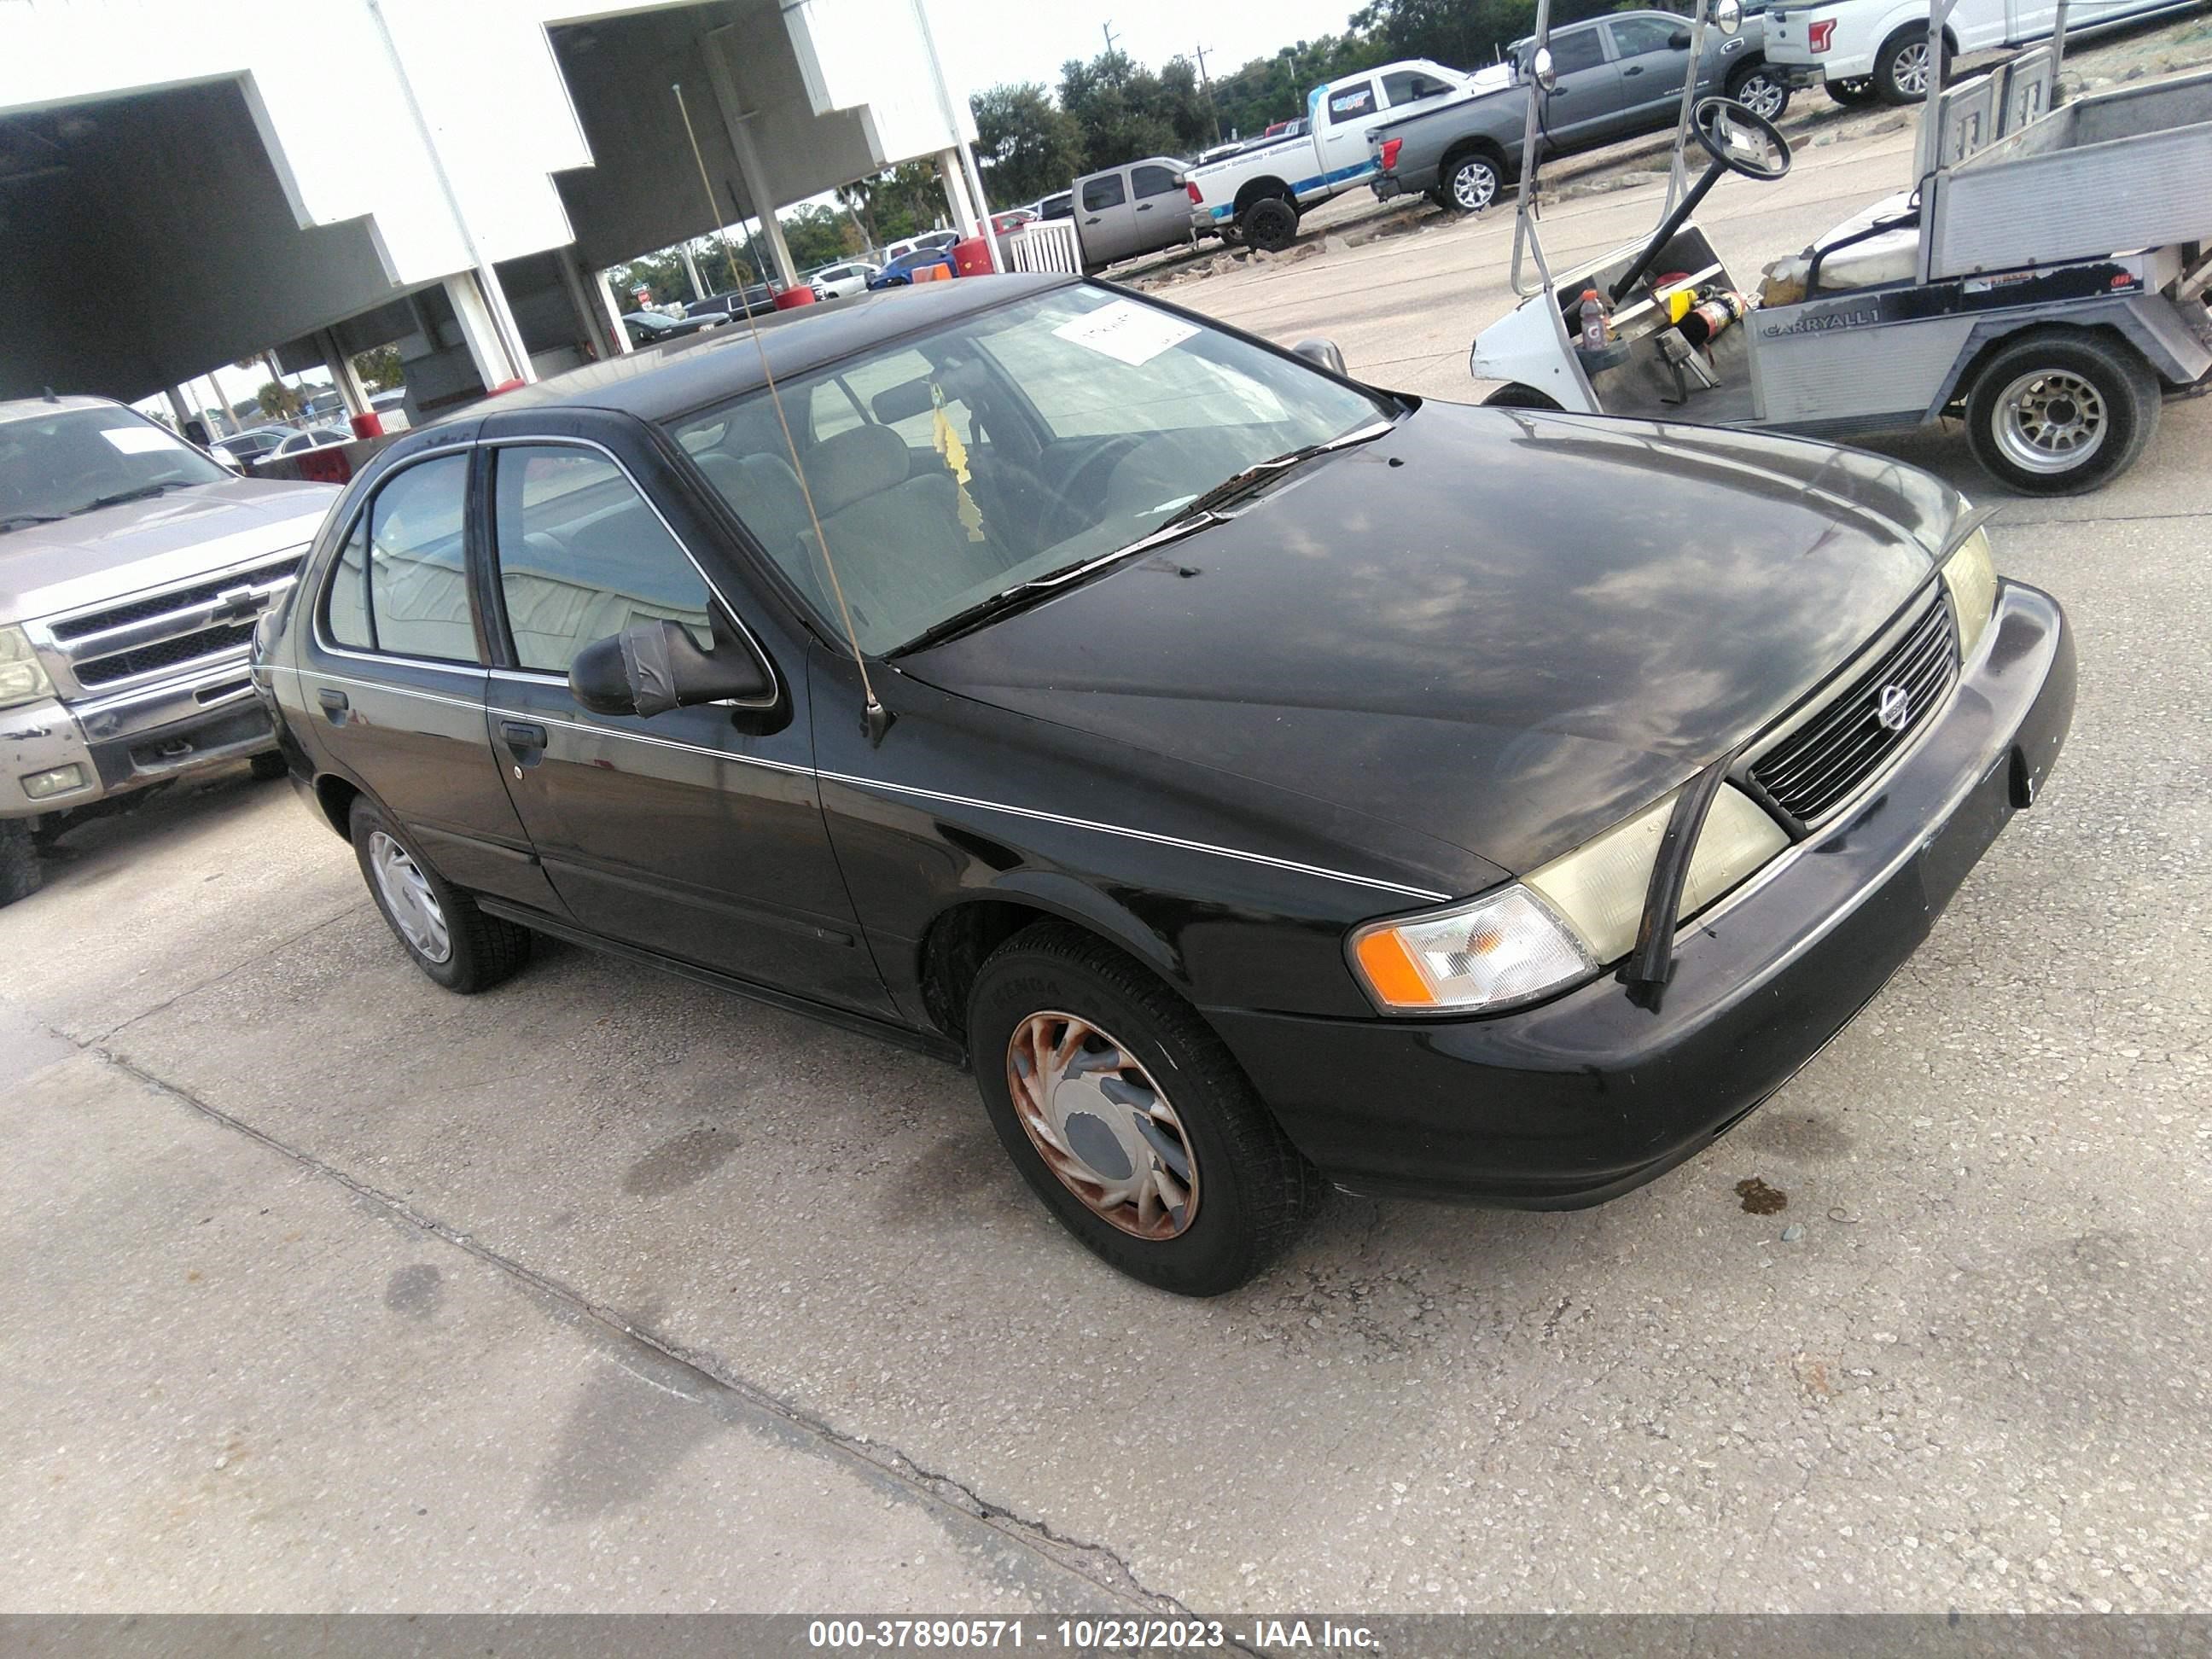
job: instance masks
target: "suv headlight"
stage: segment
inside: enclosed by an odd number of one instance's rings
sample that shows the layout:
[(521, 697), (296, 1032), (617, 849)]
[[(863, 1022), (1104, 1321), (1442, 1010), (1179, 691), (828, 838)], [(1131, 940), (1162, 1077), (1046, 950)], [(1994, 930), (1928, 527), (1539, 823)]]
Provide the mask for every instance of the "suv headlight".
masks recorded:
[(1941, 574), (1954, 605), (1962, 661), (1971, 658), (1993, 614), (1997, 583), (1990, 544), (1985, 529), (1978, 527), (1954, 550), (1941, 567)]
[(50, 697), (54, 690), (24, 630), (21, 627), (0, 625), (0, 710)]
[[(1350, 957), (1370, 994), (1387, 1012), (1488, 1013), (1532, 1001), (1594, 976), (1601, 967), (1625, 958), (1633, 948), (1660, 843), (1678, 791), (1514, 884), (1439, 913), (1369, 924), (1353, 932)], [(1728, 892), (1788, 847), (1788, 836), (1772, 817), (1733, 787), (1723, 785), (1705, 820), (1690, 864), (1679, 913), (1685, 920)]]

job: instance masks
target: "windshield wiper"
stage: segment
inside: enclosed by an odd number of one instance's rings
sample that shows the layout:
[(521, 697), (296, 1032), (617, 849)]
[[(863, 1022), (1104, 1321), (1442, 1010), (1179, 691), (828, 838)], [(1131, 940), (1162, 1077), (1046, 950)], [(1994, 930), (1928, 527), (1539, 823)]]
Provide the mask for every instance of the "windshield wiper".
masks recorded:
[(22, 527), (59, 521), (63, 515), (37, 513), (20, 513), (0, 518), (0, 534)]
[(1383, 420), (1326, 441), (1304, 447), (1251, 465), (1193, 500), (1185, 510), (1188, 514), (1208, 514), (1249, 496), (1263, 485), (1309, 459), (1385, 434), (1394, 429), (1392, 423)]
[(71, 516), (112, 506), (158, 496), (171, 489), (186, 488), (185, 481), (173, 479), (149, 484), (97, 497), (82, 507), (73, 510)]
[(1024, 580), (951, 615), (887, 654), (898, 657), (944, 642), (993, 619), (1032, 605), (1101, 568), (1127, 559), (1234, 516), (1220, 510), (1290, 468), (1315, 457), (1379, 436), (1395, 429), (1386, 420), (1255, 465), (1188, 502), (1170, 523), (1109, 552)]

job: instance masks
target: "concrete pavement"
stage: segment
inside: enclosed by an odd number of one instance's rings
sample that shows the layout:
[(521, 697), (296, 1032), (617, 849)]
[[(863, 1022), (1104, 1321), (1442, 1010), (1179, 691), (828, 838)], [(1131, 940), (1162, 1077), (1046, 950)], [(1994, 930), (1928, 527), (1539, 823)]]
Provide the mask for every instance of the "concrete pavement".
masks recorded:
[[(1597, 1211), (1534, 1216), (1341, 1199), (1276, 1270), (1232, 1297), (1186, 1304), (1118, 1279), (1058, 1233), (1000, 1156), (965, 1078), (903, 1053), (560, 945), (495, 994), (451, 998), (408, 966), (366, 900), (349, 851), (277, 788), (233, 780), (72, 835), (46, 893), (0, 913), (9, 1164), (0, 1173), (0, 1228), (21, 1287), (0, 1309), (0, 1555), (11, 1607), (1063, 1607), (1167, 1599), (1200, 1609), (2203, 1609), (2210, 1603), (2212, 1113), (2205, 545), (2212, 429), (2203, 403), (2176, 404), (2136, 472), (2097, 497), (2003, 505), (2000, 565), (2059, 594), (2078, 628), (2083, 684), (2074, 738), (2043, 802), (2006, 832), (1906, 972), (1783, 1095), (1709, 1154)], [(1463, 394), (1466, 338), (1502, 308), (1503, 219), (1189, 285), (1175, 297), (1284, 339), (1334, 332), (1359, 371), (1434, 395)], [(1782, 186), (1723, 185), (1711, 222), (1730, 259), (1771, 257), (1897, 185), (1905, 134), (1821, 149)], [(1652, 221), (1649, 191), (1565, 204), (1553, 217), (1554, 258), (1618, 242)], [(1934, 434), (1891, 447), (1994, 499), (1958, 444)], [(1734, 1188), (1754, 1176), (1788, 1194), (1782, 1214), (1747, 1214)]]

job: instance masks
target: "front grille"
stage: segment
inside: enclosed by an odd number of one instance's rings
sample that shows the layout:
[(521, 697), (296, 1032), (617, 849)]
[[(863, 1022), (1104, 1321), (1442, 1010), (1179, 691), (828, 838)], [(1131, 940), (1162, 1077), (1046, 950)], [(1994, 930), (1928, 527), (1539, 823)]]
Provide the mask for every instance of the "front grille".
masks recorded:
[(255, 623), (209, 628), (106, 657), (76, 662), (72, 668), (79, 685), (90, 688), (244, 647), (251, 638)]
[[(1751, 764), (1750, 778), (1777, 806), (1802, 826), (1814, 823), (1887, 765), (1938, 708), (1958, 676), (1959, 659), (1950, 610), (1939, 591), (1899, 641), (1803, 724)], [(1884, 725), (1880, 714), (1886, 692), (1900, 691), (1905, 702), (1900, 725)]]
[(210, 603), (225, 592), (249, 586), (258, 587), (282, 581), (295, 574), (300, 561), (295, 556), (191, 586), (131, 601), (102, 611), (76, 616), (53, 623), (53, 638), (63, 642), (120, 626)]

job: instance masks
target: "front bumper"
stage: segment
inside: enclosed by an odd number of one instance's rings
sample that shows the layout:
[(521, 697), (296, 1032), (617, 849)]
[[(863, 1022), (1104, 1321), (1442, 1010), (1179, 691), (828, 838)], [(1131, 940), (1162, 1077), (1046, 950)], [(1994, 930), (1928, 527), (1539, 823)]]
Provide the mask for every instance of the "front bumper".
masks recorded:
[(1546, 1004), (1488, 1019), (1431, 1023), (1328, 1020), (1217, 1009), (1207, 1014), (1299, 1149), (1339, 1183), (1362, 1192), (1463, 1199), (1536, 1209), (1595, 1204), (1645, 1182), (1699, 1151), (1773, 1094), (1839, 1031), (1911, 955), (2010, 816), (2038, 794), (2070, 726), (2076, 678), (2072, 637), (2057, 604), (2038, 590), (2005, 583), (1984, 640), (1941, 719), (1858, 805), (1680, 933), (1674, 975), (1656, 1012), (1636, 1006), (1610, 975)]
[[(243, 658), (119, 696), (65, 705), (52, 701), (0, 712), (0, 819), (67, 811), (197, 770), (266, 751), (276, 745), (268, 710), (254, 694)], [(25, 778), (74, 764), (84, 781), (63, 792), (33, 800), (23, 788)]]

